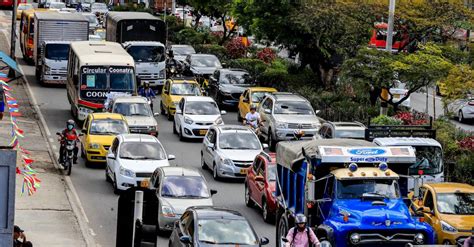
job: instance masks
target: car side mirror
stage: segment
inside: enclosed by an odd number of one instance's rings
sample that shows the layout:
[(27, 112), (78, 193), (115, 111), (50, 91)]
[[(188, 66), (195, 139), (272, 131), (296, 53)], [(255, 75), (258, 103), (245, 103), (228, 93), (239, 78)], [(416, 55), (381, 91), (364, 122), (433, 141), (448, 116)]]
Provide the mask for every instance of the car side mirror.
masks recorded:
[(221, 110), (220, 113), (221, 115), (225, 115), (228, 113), (224, 110)]
[(109, 159), (115, 160), (115, 155), (112, 153), (108, 153), (107, 156), (108, 160)]
[(319, 114), (320, 112), (320, 110), (316, 110), (315, 113), (315, 114)]
[(168, 154), (168, 160), (175, 160), (176, 156), (175, 158), (175, 155), (170, 154), (169, 156)]
[(224, 69), (227, 65), (227, 63), (221, 63), (221, 65)]
[(213, 143), (209, 143), (207, 146), (208, 148), (213, 149), (215, 148), (215, 144)]
[(161, 115), (159, 114), (161, 113), (155, 113), (152, 115), (157, 116)]
[(264, 177), (260, 175), (258, 175), (255, 177), (255, 181), (258, 182), (264, 182)]
[(191, 244), (191, 240), (190, 236), (184, 235), (179, 238), (180, 242), (184, 243), (185, 244)]
[(168, 90), (163, 90), (163, 94), (168, 94)]
[(218, 191), (213, 189), (210, 190), (211, 195), (217, 194)]
[(263, 149), (268, 149), (269, 147), (270, 146), (266, 143), (263, 143), (262, 145)]
[(432, 212), (431, 208), (423, 206), (421, 206), (417, 211), (417, 212), (419, 211), (423, 213), (432, 214), (434, 213)]
[(271, 114), (271, 109), (264, 109), (264, 113), (269, 114)]
[(260, 238), (260, 245), (265, 245), (269, 244), (269, 239), (265, 237), (261, 237), (263, 238)]

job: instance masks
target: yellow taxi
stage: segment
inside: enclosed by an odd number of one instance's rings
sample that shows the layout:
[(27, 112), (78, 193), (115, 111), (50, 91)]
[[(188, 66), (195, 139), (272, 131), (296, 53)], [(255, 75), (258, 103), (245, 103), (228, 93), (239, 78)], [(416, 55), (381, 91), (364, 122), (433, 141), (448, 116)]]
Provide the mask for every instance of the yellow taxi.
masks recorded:
[(456, 183), (434, 183), (422, 185), (420, 189), (420, 198), (415, 198), (412, 191), (409, 196), (413, 203), (412, 208), (413, 213), (423, 214), (424, 220), (433, 227), (436, 232), (438, 244), (443, 244), (454, 245), (458, 242), (462, 242), (471, 235), (471, 230), (474, 226), (474, 187), (468, 184)]
[(275, 88), (267, 87), (250, 87), (244, 91), (240, 97), (238, 105), (238, 121), (241, 122), (246, 115), (250, 110), (250, 105), (253, 104), (258, 105), (268, 93), (278, 92)]
[(160, 109), (162, 115), (166, 114), (169, 120), (172, 120), (176, 110), (176, 107), (183, 96), (202, 96), (201, 88), (194, 78), (189, 79), (183, 78), (174, 78), (172, 79), (168, 79), (165, 83), (162, 90), (161, 97)]
[(81, 156), (85, 159), (86, 165), (90, 164), (92, 162), (97, 162), (101, 163), (106, 162), (106, 155), (115, 137), (120, 134), (129, 133), (129, 128), (125, 118), (121, 114), (111, 113), (90, 113), (87, 117), (84, 123), (81, 135), (81, 141), (82, 147)]
[(20, 3), (17, 8), (16, 15), (16, 19), (19, 20), (21, 19), (22, 12), (25, 10), (34, 9), (33, 5), (29, 3)]

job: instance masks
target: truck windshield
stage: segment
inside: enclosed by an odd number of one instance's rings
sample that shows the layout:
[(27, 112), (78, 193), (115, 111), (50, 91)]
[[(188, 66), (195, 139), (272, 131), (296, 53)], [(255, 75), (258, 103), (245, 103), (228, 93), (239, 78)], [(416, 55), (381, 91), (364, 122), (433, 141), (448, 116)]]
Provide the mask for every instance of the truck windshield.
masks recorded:
[(160, 46), (131, 46), (127, 51), (133, 58), (136, 62), (159, 62), (164, 61), (164, 47)]
[(409, 171), (410, 175), (414, 174), (418, 174), (418, 170), (423, 170), (423, 174), (427, 174), (431, 175), (438, 174), (442, 172), (442, 149), (438, 147), (434, 146), (415, 146), (416, 152), (416, 163), (411, 166)]
[(439, 213), (445, 214), (468, 215), (474, 215), (474, 193), (438, 193), (437, 198), (437, 205)]
[(396, 180), (386, 179), (368, 179), (364, 180), (338, 180), (337, 185), (337, 197), (340, 199), (358, 199), (368, 197), (380, 197), (384, 198), (395, 199), (400, 197), (398, 182)]
[(69, 48), (70, 47), (69, 44), (47, 44), (46, 47), (45, 52), (45, 56), (47, 59), (56, 60), (68, 60)]

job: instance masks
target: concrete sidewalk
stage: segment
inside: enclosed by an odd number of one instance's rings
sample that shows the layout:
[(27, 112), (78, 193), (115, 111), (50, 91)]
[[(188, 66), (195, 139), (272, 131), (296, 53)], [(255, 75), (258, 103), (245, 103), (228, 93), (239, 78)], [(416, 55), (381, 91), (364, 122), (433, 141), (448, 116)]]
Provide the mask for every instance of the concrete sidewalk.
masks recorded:
[[(27, 89), (21, 79), (11, 83), (13, 97), (17, 99), (23, 116), (18, 118), (18, 126), (25, 131), (25, 138), (20, 139), (22, 146), (31, 152), (30, 157), (36, 161), (32, 166), (38, 173), (38, 178), (41, 179), (41, 188), (32, 196), (28, 196), (26, 192), (22, 197), (21, 194), (21, 188), (23, 181), (23, 176), (17, 175), (16, 183), (15, 223), (25, 230), (25, 234), (28, 240), (32, 242), (34, 246), (42, 246), (46, 247), (57, 246), (87, 246), (85, 239), (88, 235), (82, 231), (78, 220), (82, 217), (73, 207), (78, 208), (73, 204), (74, 200), (71, 192), (64, 181), (64, 177), (56, 167), (52, 159), (54, 157), (48, 144), (46, 135), (43, 130), (37, 115), (28, 97)], [(9, 116), (7, 114), (0, 123), (0, 145), (8, 145), (11, 139), (11, 126), (9, 120)], [(0, 49), (8, 54), (9, 49), (6, 34), (3, 30), (0, 34)], [(17, 160), (18, 164), (20, 164), (20, 159)]]

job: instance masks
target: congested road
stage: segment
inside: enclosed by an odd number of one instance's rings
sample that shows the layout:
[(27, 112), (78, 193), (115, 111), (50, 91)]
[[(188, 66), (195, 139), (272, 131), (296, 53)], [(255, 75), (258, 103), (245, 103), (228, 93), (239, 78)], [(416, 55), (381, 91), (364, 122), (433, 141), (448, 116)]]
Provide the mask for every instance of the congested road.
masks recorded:
[[(112, 186), (105, 181), (103, 165), (96, 168), (86, 168), (83, 160), (79, 159), (78, 165), (74, 166), (71, 177), (73, 183), (90, 224), (91, 229), (96, 236), (97, 243), (103, 246), (115, 246), (115, 242), (117, 211), (117, 197), (113, 192)], [(55, 140), (54, 133), (64, 128), (67, 120), (72, 118), (69, 105), (64, 87), (44, 87), (38, 84), (34, 76), (34, 67), (26, 65), (20, 60), (21, 67), (26, 75), (34, 96), (45, 119), (49, 130), (52, 134), (49, 140)], [(246, 208), (244, 201), (244, 189), (242, 181), (214, 181), (209, 171), (202, 171), (209, 183), (210, 188), (218, 190), (217, 194), (213, 196), (215, 205), (238, 210), (249, 219), (259, 235), (270, 238), (270, 246), (274, 246), (275, 227), (264, 222), (258, 209)], [(200, 169), (200, 155), (201, 141), (180, 142), (178, 136), (172, 134), (172, 122), (167, 120), (165, 116), (158, 116), (157, 120), (159, 124), (159, 139), (164, 146), (168, 154), (174, 154), (177, 158), (170, 164), (175, 165)], [(227, 124), (237, 124), (237, 117), (235, 112), (230, 112), (222, 117)], [(168, 242), (167, 236), (159, 236), (158, 241), (158, 246), (166, 246)], [(159, 107), (159, 97), (155, 102), (155, 112)]]

